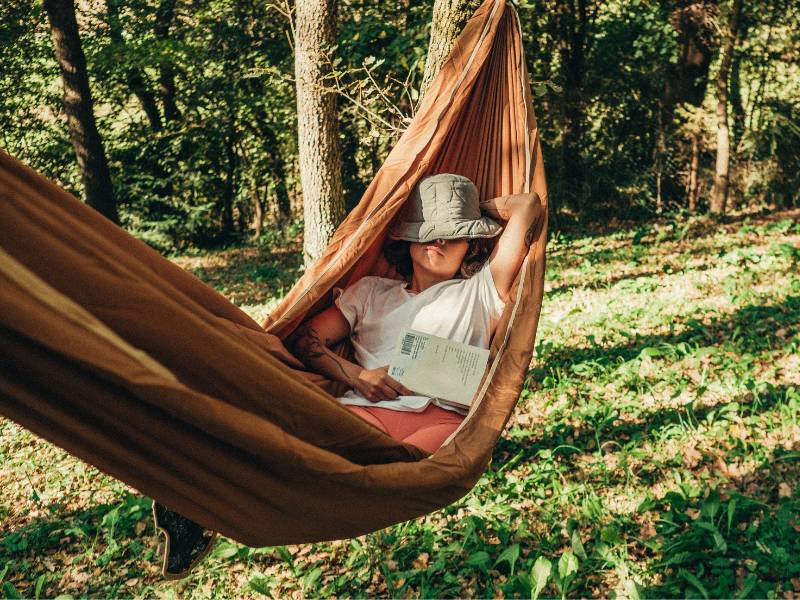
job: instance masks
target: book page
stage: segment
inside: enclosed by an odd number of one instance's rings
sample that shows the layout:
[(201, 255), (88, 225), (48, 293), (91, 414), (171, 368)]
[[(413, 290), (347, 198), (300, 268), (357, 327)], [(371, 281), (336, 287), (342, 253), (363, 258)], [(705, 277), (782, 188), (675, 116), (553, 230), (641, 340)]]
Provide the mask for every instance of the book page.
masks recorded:
[(489, 350), (421, 332), (405, 327), (399, 336), (388, 371), (389, 375), (416, 393), (445, 400), (468, 408), (477, 389), (487, 364), (489, 355)]

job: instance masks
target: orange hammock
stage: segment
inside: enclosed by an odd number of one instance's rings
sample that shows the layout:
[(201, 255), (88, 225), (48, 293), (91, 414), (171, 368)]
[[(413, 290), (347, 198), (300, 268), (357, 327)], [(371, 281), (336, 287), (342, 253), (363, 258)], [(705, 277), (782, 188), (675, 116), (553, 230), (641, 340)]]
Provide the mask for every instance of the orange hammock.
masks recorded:
[(365, 275), (395, 276), (379, 252), (389, 225), (421, 177), (440, 172), (455, 172), (471, 178), (484, 198), (535, 190), (547, 205), (546, 183), (516, 10), (505, 0), (485, 0), (466, 26), (408, 128), (373, 179), (360, 202), (339, 227), (323, 256), (306, 272), (261, 327), (221, 295), (26, 166), (0, 152), (0, 413), (199, 523), (250, 546), (281, 545), (354, 537), (437, 510), (466, 495), (490, 462), (492, 450), (517, 401), (530, 361), (542, 299), (546, 231), (543, 227), (523, 263), (491, 344), (489, 364), (467, 418), (434, 455), (392, 438), (335, 401), (332, 383), (307, 372), (281, 343), (304, 319), (331, 305), (333, 286), (346, 287)]

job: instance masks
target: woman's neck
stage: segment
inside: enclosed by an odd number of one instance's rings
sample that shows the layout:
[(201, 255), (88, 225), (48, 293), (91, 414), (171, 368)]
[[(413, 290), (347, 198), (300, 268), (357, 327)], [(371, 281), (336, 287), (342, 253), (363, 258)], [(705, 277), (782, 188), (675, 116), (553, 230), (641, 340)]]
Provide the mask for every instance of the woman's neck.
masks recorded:
[(412, 274), (410, 282), (406, 290), (411, 293), (419, 293), (432, 286), (453, 278), (451, 277), (444, 277), (429, 273), (423, 272), (418, 272), (415, 270)]

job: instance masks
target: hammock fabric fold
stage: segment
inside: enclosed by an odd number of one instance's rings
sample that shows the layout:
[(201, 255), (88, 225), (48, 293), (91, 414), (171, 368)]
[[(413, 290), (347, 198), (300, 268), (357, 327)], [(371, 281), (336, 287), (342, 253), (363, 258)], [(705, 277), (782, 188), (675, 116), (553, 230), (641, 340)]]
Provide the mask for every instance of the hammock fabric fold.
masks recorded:
[[(467, 418), (434, 455), (391, 438), (341, 405), (334, 399), (341, 387), (307, 371), (282, 344), (303, 320), (330, 305), (334, 286), (347, 287), (365, 275), (397, 276), (380, 256), (387, 229), (417, 182), (425, 175), (452, 171), (472, 178), (484, 198), (536, 190), (546, 208), (547, 192), (517, 13), (506, 0), (486, 0), (469, 21), (406, 130), (353, 211), (338, 228), (323, 256), (303, 275), (262, 326), (209, 287), (20, 162), (0, 151), (0, 413), (93, 465), (198, 522), (252, 547), (350, 538), (437, 510), (466, 495), (491, 460), (492, 450), (517, 401), (530, 361), (542, 299), (546, 230), (544, 226), (525, 259), (492, 342), (489, 365)], [(336, 350), (345, 354), (353, 350), (345, 341)]]

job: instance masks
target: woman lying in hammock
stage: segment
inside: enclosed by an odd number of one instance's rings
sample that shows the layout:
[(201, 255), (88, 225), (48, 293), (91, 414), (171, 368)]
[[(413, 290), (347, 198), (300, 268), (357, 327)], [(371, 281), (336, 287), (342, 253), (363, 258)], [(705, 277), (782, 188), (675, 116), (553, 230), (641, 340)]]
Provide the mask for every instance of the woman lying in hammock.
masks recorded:
[[(337, 400), (393, 437), (433, 453), (466, 416), (457, 408), (416, 394), (388, 375), (388, 364), (395, 340), (404, 326), (457, 341), (487, 348), (510, 292), (510, 287), (541, 224), (542, 208), (536, 193), (505, 196), (479, 203), (477, 189), (468, 178), (448, 173), (424, 178), (410, 198), (410, 219), (399, 223), (389, 235), (394, 240), (385, 247), (386, 257), (408, 281), (366, 275), (340, 294), (333, 305), (306, 322), (285, 342), (308, 367), (353, 388)], [(167, 536), (161, 573), (168, 579), (182, 578), (212, 549), (216, 533), (154, 501), (153, 512), (156, 524)], [(350, 334), (358, 365), (344, 359), (327, 348)], [(503, 231), (487, 260), (487, 241)], [(481, 216), (481, 209), (491, 216), (508, 222), (504, 228), (487, 216)]]
[[(367, 275), (339, 294), (333, 305), (303, 324), (286, 342), (293, 353), (311, 369), (353, 388), (337, 400), (394, 438), (434, 453), (465, 417), (466, 411), (413, 392), (388, 374), (388, 364), (401, 329), (405, 327), (468, 344), (488, 348), (514, 280), (541, 223), (542, 207), (535, 192), (506, 196), (479, 202), (476, 186), (465, 176), (444, 173), (424, 178), (411, 195), (408, 220), (399, 222), (390, 233), (391, 240), (383, 250), (387, 259), (407, 281)], [(328, 348), (334, 344), (350, 334), (358, 365), (345, 359)], [(504, 228), (488, 216), (481, 216), (481, 211), (507, 222)], [(488, 241), (502, 231), (490, 255)]]

